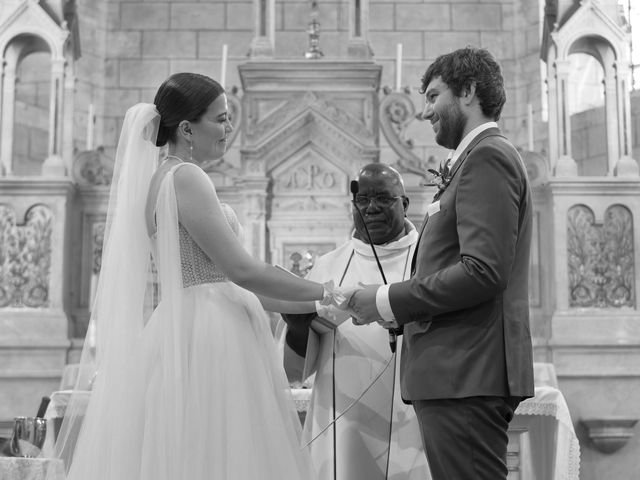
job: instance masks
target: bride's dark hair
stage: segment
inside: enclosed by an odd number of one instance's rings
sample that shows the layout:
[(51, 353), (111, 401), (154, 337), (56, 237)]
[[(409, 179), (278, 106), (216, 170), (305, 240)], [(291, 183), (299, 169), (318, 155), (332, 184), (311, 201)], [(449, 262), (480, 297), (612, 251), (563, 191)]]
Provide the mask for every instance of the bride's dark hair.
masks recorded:
[(161, 117), (156, 146), (164, 146), (168, 141), (175, 142), (177, 128), (180, 123), (185, 120), (192, 122), (198, 121), (210, 105), (225, 90), (219, 83), (207, 76), (195, 73), (176, 73), (167, 78), (159, 88), (154, 99), (154, 103)]

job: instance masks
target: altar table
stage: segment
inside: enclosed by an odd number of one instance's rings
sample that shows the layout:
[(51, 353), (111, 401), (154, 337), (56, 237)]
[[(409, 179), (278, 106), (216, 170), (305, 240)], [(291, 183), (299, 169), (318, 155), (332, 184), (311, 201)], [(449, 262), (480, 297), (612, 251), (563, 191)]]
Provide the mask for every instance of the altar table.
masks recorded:
[[(510, 442), (508, 449), (509, 480), (579, 480), (580, 452), (578, 440), (574, 430), (567, 404), (559, 389), (554, 366), (548, 363), (534, 363), (535, 396), (522, 402), (516, 410), (514, 418), (511, 423), (509, 432)], [(292, 389), (293, 399), (300, 417), (303, 422), (310, 403), (312, 389)]]

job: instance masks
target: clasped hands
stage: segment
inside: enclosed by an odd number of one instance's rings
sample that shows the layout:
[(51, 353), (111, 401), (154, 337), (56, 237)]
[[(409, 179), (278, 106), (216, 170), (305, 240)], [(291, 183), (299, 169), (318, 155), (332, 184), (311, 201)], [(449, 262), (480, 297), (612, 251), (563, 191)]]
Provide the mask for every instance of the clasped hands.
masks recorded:
[(321, 304), (330, 309), (330, 311), (334, 309), (339, 310), (351, 316), (354, 325), (364, 325), (376, 322), (385, 328), (398, 328), (397, 322), (384, 320), (379, 314), (376, 304), (376, 295), (379, 285), (368, 285), (361, 283), (354, 287), (335, 287), (332, 282), (324, 283), (325, 291), (325, 296)]

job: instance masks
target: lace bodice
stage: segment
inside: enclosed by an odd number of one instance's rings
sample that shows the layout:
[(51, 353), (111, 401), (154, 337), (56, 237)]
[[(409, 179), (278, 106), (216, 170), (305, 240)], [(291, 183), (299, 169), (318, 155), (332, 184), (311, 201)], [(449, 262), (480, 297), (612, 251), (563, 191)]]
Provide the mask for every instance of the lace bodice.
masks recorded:
[[(196, 285), (208, 283), (224, 282), (228, 280), (224, 274), (206, 254), (193, 239), (185, 228), (179, 223), (179, 237), (183, 286), (185, 288)], [(237, 237), (241, 238), (242, 230), (241, 226), (233, 209), (226, 204), (221, 204), (222, 209), (230, 226)]]

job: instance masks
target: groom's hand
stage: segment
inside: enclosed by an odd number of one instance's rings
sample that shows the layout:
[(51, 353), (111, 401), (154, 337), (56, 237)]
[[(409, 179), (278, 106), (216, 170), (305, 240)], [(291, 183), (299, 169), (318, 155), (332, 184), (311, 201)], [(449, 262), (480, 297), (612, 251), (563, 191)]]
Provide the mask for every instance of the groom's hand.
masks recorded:
[(376, 293), (379, 285), (363, 285), (362, 289), (356, 291), (351, 297), (348, 304), (348, 310), (352, 315), (354, 325), (364, 325), (374, 322), (385, 322), (379, 314), (376, 305)]
[(305, 357), (308, 340), (310, 326), (313, 320), (318, 316), (316, 312), (310, 312), (312, 313), (296, 314), (280, 314), (287, 325), (286, 342), (293, 351), (301, 357)]

